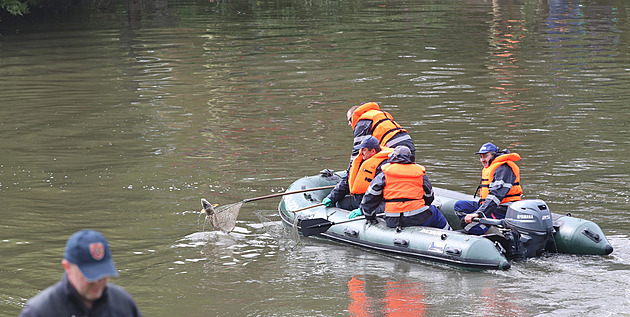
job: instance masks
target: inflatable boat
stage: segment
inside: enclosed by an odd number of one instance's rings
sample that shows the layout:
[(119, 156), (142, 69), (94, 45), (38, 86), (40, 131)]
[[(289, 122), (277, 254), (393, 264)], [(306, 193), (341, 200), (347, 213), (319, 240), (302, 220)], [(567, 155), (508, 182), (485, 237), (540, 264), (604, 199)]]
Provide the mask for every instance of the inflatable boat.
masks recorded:
[(319, 175), (304, 177), (295, 181), (287, 188), (286, 192), (299, 191), (303, 192), (284, 195), (279, 204), (279, 213), (284, 224), (288, 226), (296, 226), (303, 236), (323, 238), (342, 243), (417, 260), (435, 262), (470, 270), (508, 270), (511, 266), (510, 261), (538, 256), (545, 252), (550, 252), (587, 255), (608, 255), (614, 250), (597, 224), (590, 221), (566, 215), (553, 214), (542, 200), (523, 200), (512, 204), (505, 219), (499, 220), (481, 218), (481, 222), (493, 228), (486, 235), (480, 236), (471, 235), (461, 231), (460, 221), (453, 209), (454, 202), (461, 199), (472, 200), (472, 196), (449, 190), (434, 188), (436, 198), (433, 202), (445, 216), (453, 230), (448, 230), (426, 227), (405, 227), (399, 231), (394, 228), (389, 228), (381, 218), (374, 224), (369, 223), (362, 217), (348, 219), (349, 211), (341, 208), (323, 206), (321, 202), (332, 189), (307, 190), (333, 185), (339, 182), (346, 171), (334, 173), (329, 170), (324, 170)]

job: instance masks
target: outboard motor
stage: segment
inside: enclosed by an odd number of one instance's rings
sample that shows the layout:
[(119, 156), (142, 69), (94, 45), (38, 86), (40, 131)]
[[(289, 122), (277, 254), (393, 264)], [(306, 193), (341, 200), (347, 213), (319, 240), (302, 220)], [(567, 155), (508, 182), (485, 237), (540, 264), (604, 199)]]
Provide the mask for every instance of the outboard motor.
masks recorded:
[(551, 213), (544, 201), (537, 199), (535, 200), (523, 200), (515, 202), (508, 208), (505, 220), (506, 225), (513, 230), (518, 232), (520, 243), (525, 249), (517, 253), (526, 258), (540, 256), (544, 251), (549, 241), (553, 239), (553, 221)]

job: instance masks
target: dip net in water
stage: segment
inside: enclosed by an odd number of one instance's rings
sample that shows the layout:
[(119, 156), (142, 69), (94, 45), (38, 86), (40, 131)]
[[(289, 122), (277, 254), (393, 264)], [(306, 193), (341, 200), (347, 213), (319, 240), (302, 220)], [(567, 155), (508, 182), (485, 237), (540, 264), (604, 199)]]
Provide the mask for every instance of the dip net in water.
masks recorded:
[[(300, 241), (297, 223), (299, 217), (295, 217), (294, 222), (290, 225), (285, 225), (277, 211), (262, 210), (255, 212), (266, 233), (278, 241), (281, 247), (283, 246), (292, 249), (299, 245)], [(207, 200), (201, 199), (203, 210), (207, 214), (206, 218), (214, 228), (222, 231), (228, 233), (234, 230), (239, 212), (241, 207), (245, 201), (219, 207), (214, 210), (215, 205), (210, 204)]]
[(231, 232), (235, 228), (237, 219), (241, 206), (244, 202), (240, 202), (232, 204), (223, 206), (216, 209), (212, 214), (207, 216), (210, 222), (214, 229), (217, 229), (227, 233)]

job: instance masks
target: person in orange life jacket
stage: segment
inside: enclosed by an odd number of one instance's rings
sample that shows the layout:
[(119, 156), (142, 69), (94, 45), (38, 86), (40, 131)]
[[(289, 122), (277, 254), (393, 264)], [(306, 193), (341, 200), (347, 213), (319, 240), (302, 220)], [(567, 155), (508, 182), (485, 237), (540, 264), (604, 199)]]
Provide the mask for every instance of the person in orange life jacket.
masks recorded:
[(383, 208), (385, 212), (384, 218), (388, 226), (392, 228), (399, 228), (411, 226), (427, 226), (450, 230), (450, 226), (440, 211), (435, 206), (430, 205), (434, 199), (433, 189), (423, 167), (414, 163), (415, 158), (406, 146), (398, 146), (390, 155), (388, 163), (382, 166), (382, 172), (374, 178), (365, 194), (358, 210), (351, 213), (349, 219), (363, 214), (369, 222), (373, 222), (379, 209)]
[(520, 160), (520, 155), (516, 153), (511, 153), (507, 150), (501, 150), (491, 143), (485, 143), (476, 154), (479, 154), (480, 161), (483, 166), (481, 182), (477, 190), (480, 191), (480, 201), (459, 200), (454, 205), (454, 210), (461, 220), (463, 229), (472, 234), (480, 235), (486, 233), (489, 227), (485, 225), (472, 223), (472, 219), (478, 217), (490, 217), (496, 219), (501, 219), (505, 218), (508, 206), (515, 201), (521, 200), (522, 190), (520, 183), (520, 169), (514, 162)]
[(347, 173), (326, 198), (322, 199), (323, 204), (328, 207), (335, 205), (340, 208), (351, 210), (358, 208), (364, 194), (373, 178), (381, 172), (380, 166), (388, 159), (388, 154), (394, 151), (393, 149), (380, 146), (378, 140), (374, 137), (370, 136), (362, 141), (357, 147), (360, 151), (360, 155), (355, 158), (349, 165)]
[(351, 156), (351, 161), (360, 153), (356, 147), (366, 138), (370, 136), (376, 137), (379, 141), (381, 146), (385, 146), (390, 148), (394, 148), (401, 145), (408, 147), (413, 155), (415, 155), (415, 147), (413, 142), (407, 131), (398, 124), (388, 112), (382, 111), (377, 103), (369, 102), (361, 105), (351, 107), (347, 112), (348, 125), (352, 127), (353, 131), (353, 150)]

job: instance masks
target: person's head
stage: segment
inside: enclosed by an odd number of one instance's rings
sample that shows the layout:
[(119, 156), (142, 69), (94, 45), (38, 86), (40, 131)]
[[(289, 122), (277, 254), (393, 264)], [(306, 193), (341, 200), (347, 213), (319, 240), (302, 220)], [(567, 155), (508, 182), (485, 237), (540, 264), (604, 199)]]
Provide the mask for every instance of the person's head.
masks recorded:
[(352, 119), (353, 113), (361, 106), (353, 106), (347, 111), (347, 115), (348, 125), (351, 126), (352, 126)]
[(369, 137), (364, 139), (361, 143), (354, 148), (360, 150), (360, 152), (364, 160), (366, 160), (370, 158), (377, 153), (381, 151), (380, 143), (379, 142), (377, 138), (373, 136), (369, 136)]
[(411, 152), (409, 148), (405, 146), (397, 146), (394, 150), (393, 152), (388, 155), (390, 161), (400, 162), (404, 161), (411, 162), (415, 161), (415, 157)]
[(73, 234), (67, 241), (64, 256), (62, 264), (70, 282), (88, 306), (93, 302), (101, 297), (110, 276), (118, 276), (106, 238), (99, 232), (92, 230), (82, 230)]
[(486, 168), (490, 165), (492, 161), (500, 151), (493, 143), (488, 142), (482, 145), (478, 152), (474, 153), (479, 155), (480, 161), (484, 168)]

